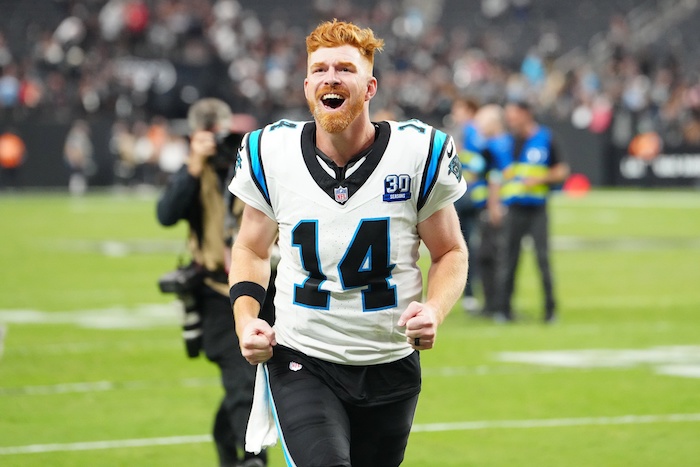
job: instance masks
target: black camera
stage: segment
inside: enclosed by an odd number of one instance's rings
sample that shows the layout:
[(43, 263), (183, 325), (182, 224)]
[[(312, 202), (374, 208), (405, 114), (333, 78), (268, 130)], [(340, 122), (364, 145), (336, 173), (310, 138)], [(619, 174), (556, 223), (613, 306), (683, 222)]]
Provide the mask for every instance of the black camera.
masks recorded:
[(185, 348), (188, 358), (194, 358), (198, 357), (202, 348), (202, 321), (197, 300), (195, 294), (189, 293), (187, 294), (180, 294), (179, 297), (183, 306), (182, 329), (182, 336), (185, 344)]
[(244, 135), (237, 133), (228, 133), (230, 134), (222, 135), (216, 134), (216, 153), (208, 159), (208, 162), (217, 169), (229, 169), (235, 162), (238, 149)]
[(195, 262), (191, 262), (190, 264), (178, 267), (176, 270), (166, 273), (159, 278), (158, 283), (160, 289), (162, 293), (167, 293), (184, 294), (192, 292), (197, 288), (202, 285), (206, 271), (203, 266)]
[(178, 268), (161, 276), (158, 281), (158, 285), (162, 293), (175, 293), (183, 306), (182, 325), (182, 333), (187, 355), (191, 358), (198, 358), (202, 345), (202, 324), (197, 297), (197, 291), (202, 285), (207, 270), (201, 265), (193, 261), (188, 264)]

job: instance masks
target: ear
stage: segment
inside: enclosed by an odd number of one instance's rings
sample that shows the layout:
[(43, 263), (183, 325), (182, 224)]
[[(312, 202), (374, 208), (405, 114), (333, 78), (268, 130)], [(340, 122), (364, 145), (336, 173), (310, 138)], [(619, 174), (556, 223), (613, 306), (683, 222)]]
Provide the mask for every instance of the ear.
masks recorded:
[(304, 94), (308, 101), (308, 93), (309, 83), (308, 78), (305, 78), (304, 81), (303, 86), (304, 90)]
[(377, 87), (378, 83), (376, 78), (373, 76), (369, 79), (365, 96), (365, 100), (368, 101), (372, 99), (377, 92)]

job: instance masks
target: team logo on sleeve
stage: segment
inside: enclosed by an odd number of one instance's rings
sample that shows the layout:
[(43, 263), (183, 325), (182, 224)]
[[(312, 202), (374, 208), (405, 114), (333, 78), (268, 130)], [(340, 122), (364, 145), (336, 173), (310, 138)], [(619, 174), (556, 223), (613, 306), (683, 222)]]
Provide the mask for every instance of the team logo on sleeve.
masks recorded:
[(383, 201), (387, 202), (404, 201), (411, 199), (411, 177), (406, 174), (395, 175), (393, 174), (386, 176), (384, 184), (385, 188), (383, 197)]
[(462, 165), (457, 155), (455, 155), (450, 161), (448, 169), (449, 173), (455, 175), (455, 176), (459, 182), (462, 176)]

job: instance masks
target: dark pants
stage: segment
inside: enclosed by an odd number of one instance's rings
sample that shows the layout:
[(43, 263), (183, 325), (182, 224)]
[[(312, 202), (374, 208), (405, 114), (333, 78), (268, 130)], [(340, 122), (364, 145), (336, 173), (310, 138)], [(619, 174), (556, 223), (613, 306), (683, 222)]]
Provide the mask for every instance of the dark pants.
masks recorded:
[[(202, 318), (203, 349), (208, 359), (220, 367), (221, 379), (225, 394), (216, 414), (213, 429), (213, 436), (219, 458), (219, 465), (223, 467), (236, 466), (239, 459), (239, 450), (243, 452), (245, 441), (245, 434), (252, 403), (256, 368), (245, 360), (240, 352), (239, 343), (234, 327), (234, 322), (229, 297), (224, 296), (205, 286), (198, 295), (200, 311)], [(270, 290), (260, 317), (271, 322), (274, 314), (272, 303), (274, 290)], [(243, 454), (244, 458), (259, 457), (266, 462), (266, 453), (262, 452), (258, 457), (248, 453)]]
[(500, 255), (499, 249), (502, 247), (503, 225), (495, 226), (489, 222), (488, 213), (485, 209), (480, 212), (477, 230), (479, 238), (478, 247), (476, 251), (472, 253), (474, 259), (470, 268), (475, 265), (477, 269), (481, 283), (484, 300), (483, 312), (486, 314), (492, 314), (498, 310), (499, 302), (498, 263)]
[[(397, 362), (367, 367), (329, 364), (277, 346), (272, 357), (267, 363), (271, 393), (281, 433), (282, 449), (298, 467), (398, 467), (403, 460), (417, 404), (420, 379), (418, 356), (413, 355)], [(406, 394), (402, 397), (392, 396), (392, 388), (399, 394)], [(297, 364), (295, 371), (290, 370), (292, 362)]]
[(515, 276), (520, 256), (522, 239), (526, 236), (530, 236), (533, 240), (545, 298), (545, 318), (548, 319), (552, 317), (555, 311), (555, 302), (549, 256), (548, 216), (546, 205), (540, 206), (525, 206), (511, 205), (505, 218), (503, 240), (503, 248), (501, 260), (501, 270), (499, 274), (501, 287), (501, 299), (499, 309), (508, 319), (512, 319), (512, 313), (511, 302), (515, 284)]

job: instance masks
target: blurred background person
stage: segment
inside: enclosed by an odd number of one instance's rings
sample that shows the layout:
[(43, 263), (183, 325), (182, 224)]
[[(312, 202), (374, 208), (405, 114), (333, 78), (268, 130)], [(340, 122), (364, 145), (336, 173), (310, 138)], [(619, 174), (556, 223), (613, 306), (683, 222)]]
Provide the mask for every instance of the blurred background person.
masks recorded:
[(134, 139), (133, 152), (133, 158), (135, 170), (134, 178), (136, 183), (139, 188), (148, 188), (154, 186), (157, 166), (154, 162), (157, 156), (156, 149), (149, 135), (149, 126), (144, 120), (137, 120), (133, 126), (133, 135)]
[(94, 173), (95, 167), (93, 159), (93, 155), (94, 147), (91, 139), (90, 128), (88, 124), (85, 120), (78, 119), (73, 124), (67, 134), (63, 150), (64, 154), (64, 159), (70, 171), (69, 184), (69, 192), (73, 195), (83, 195), (86, 191), (88, 187), (88, 177)]
[[(458, 215), (463, 236), (470, 251), (476, 250), (475, 244), (478, 240), (475, 234), (479, 208), (486, 199), (485, 184), (483, 173), (486, 167), (486, 162), (481, 152), (486, 141), (475, 127), (473, 120), (480, 105), (475, 99), (467, 98), (458, 98), (452, 103), (450, 115), (452, 129), (451, 134), (455, 135), (455, 140), (462, 169), (462, 174), (467, 183), (467, 192), (458, 200), (454, 204)], [(461, 303), (465, 311), (475, 313), (479, 311), (479, 303), (474, 294), (474, 286), (478, 272), (474, 267), (470, 267)]]
[(162, 145), (158, 159), (158, 167), (157, 184), (160, 186), (164, 185), (170, 177), (180, 169), (187, 159), (188, 149), (187, 140), (169, 129), (165, 141)]
[(109, 148), (114, 161), (114, 169), (115, 181), (118, 187), (123, 188), (131, 186), (134, 180), (135, 172), (135, 161), (134, 157), (135, 143), (135, 137), (130, 130), (127, 122), (119, 120), (112, 125)]
[[(234, 174), (236, 157), (242, 134), (231, 133), (232, 115), (230, 107), (220, 99), (206, 98), (193, 103), (188, 113), (188, 124), (191, 131), (188, 156), (185, 164), (172, 176), (157, 205), (158, 221), (165, 226), (171, 226), (184, 219), (189, 225), (188, 244), (192, 260), (191, 264), (161, 278), (161, 290), (178, 294), (185, 310), (184, 335), (189, 357), (198, 357), (201, 348), (208, 359), (219, 367), (225, 394), (214, 419), (213, 437), (221, 467), (262, 467), (268, 462), (265, 450), (258, 455), (244, 451), (245, 433), (252, 403), (255, 369), (242, 357), (235, 331), (227, 281), (230, 248), (237, 225), (235, 220), (243, 207), (235, 199), (225, 194), (225, 188)], [(261, 315), (264, 319), (273, 320), (272, 298), (275, 288), (269, 289)]]
[(512, 163), (505, 171), (503, 194), (508, 210), (504, 224), (504, 243), (499, 275), (500, 293), (501, 300), (497, 315), (498, 320), (510, 321), (514, 320), (512, 304), (516, 272), (520, 256), (523, 237), (532, 237), (545, 298), (543, 320), (547, 323), (553, 322), (556, 315), (556, 303), (550, 262), (549, 239), (549, 223), (547, 209), (547, 201), (551, 188), (565, 181), (570, 172), (568, 164), (563, 161), (559, 147), (555, 143), (550, 129), (536, 121), (529, 104), (522, 101), (513, 101), (505, 105), (505, 116), (508, 128), (512, 135)]
[(503, 220), (505, 210), (501, 196), (503, 171), (511, 164), (512, 150), (512, 139), (506, 130), (504, 121), (503, 108), (496, 104), (486, 104), (478, 110), (474, 118), (474, 125), (485, 140), (482, 151), (482, 155), (485, 161), (485, 168), (480, 174), (480, 190), (484, 190), (475, 203), (478, 210), (476, 229), (478, 239), (472, 262), (478, 271), (478, 278), (481, 285), (483, 297), (483, 305), (480, 311), (481, 316), (490, 317), (497, 311), (500, 291), (498, 281), (498, 263), (502, 248)]

